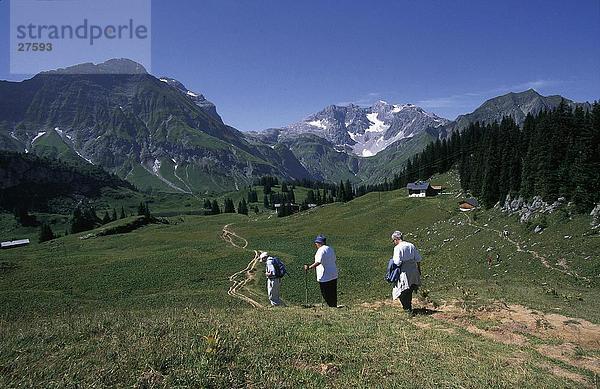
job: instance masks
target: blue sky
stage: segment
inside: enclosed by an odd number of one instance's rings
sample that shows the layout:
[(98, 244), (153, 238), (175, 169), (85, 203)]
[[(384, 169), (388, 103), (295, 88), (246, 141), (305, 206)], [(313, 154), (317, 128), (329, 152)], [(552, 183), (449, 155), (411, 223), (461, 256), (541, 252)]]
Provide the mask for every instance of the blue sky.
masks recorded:
[[(206, 0), (196, 1), (152, 1), (152, 74), (177, 78), (190, 89), (200, 92), (216, 104), (219, 112), (226, 122), (241, 130), (251, 130), (279, 126), (294, 122), (331, 104), (355, 102), (367, 106), (380, 99), (395, 103), (413, 103), (452, 120), (459, 114), (471, 112), (486, 99), (509, 92), (533, 88), (544, 95), (557, 94), (579, 101), (600, 99), (600, 0), (563, 1), (545, 0), (511, 1), (417, 1), (413, 0), (373, 1)], [(0, 64), (0, 79), (20, 80), (31, 76), (9, 74), (9, 23), (8, 0), (0, 0)]]

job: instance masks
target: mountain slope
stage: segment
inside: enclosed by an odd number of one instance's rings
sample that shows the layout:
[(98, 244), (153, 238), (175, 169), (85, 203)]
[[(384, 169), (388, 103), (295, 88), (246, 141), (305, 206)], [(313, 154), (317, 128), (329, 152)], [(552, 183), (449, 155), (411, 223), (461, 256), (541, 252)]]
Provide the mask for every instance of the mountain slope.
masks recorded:
[[(42, 73), (20, 83), (0, 82), (0, 121), (5, 129), (0, 144), (13, 150), (20, 145), (30, 145), (40, 133), (56, 129), (76, 154), (123, 177), (129, 177), (142, 170), (165, 184), (159, 189), (184, 192), (194, 192), (233, 187), (251, 182), (258, 175), (272, 174), (288, 178), (304, 178), (309, 176), (308, 172), (291, 169), (298, 175), (291, 177), (285, 172), (290, 170), (276, 165), (280, 160), (268, 161), (268, 155), (248, 143), (240, 132), (223, 123), (212, 104), (174, 81), (164, 82), (148, 74), (129, 60), (113, 60), (100, 65), (83, 64), (60, 71)], [(116, 67), (115, 71), (128, 66), (137, 69), (136, 74), (114, 74), (109, 70)], [(163, 172), (172, 160), (173, 166), (168, 175)], [(186, 166), (186, 175), (178, 171), (180, 166)]]
[(339, 150), (334, 144), (323, 138), (313, 134), (306, 133), (298, 135), (296, 138), (286, 140), (285, 143), (296, 156), (300, 162), (311, 174), (315, 179), (327, 182), (339, 183), (340, 180), (349, 180), (353, 182), (360, 182), (356, 176), (359, 170), (359, 157), (350, 154)]
[(525, 91), (516, 93), (510, 93), (490, 99), (485, 102), (473, 112), (468, 114), (458, 116), (456, 120), (440, 128), (440, 134), (444, 137), (450, 135), (452, 131), (457, 130), (461, 131), (466, 128), (469, 124), (477, 122), (484, 123), (500, 122), (504, 116), (509, 116), (513, 118), (518, 125), (522, 124), (528, 114), (537, 114), (541, 111), (545, 110), (549, 111), (557, 107), (563, 99), (572, 108), (580, 106), (587, 110), (591, 109), (590, 103), (576, 103), (559, 95), (543, 96), (534, 90), (530, 89)]

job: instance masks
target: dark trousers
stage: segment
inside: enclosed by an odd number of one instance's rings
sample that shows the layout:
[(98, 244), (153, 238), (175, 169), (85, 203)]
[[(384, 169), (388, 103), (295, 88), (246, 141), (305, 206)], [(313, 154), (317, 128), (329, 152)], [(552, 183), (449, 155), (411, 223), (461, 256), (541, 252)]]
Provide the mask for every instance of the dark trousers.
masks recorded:
[(329, 307), (337, 307), (337, 279), (325, 282), (319, 282), (321, 292), (322, 296), (326, 302)]
[(401, 293), (399, 297), (400, 303), (401, 301), (402, 306), (405, 311), (412, 311), (412, 298), (413, 290), (416, 290), (416, 288), (413, 284), (410, 288), (402, 292)]

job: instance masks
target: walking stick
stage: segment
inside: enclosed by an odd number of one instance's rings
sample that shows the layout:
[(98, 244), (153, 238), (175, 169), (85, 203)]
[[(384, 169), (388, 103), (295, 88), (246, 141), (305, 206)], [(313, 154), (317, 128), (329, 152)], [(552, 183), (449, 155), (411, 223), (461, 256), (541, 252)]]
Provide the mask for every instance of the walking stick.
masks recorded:
[(307, 276), (307, 271), (306, 269), (304, 270), (305, 278), (304, 276), (305, 282), (305, 305), (308, 306), (308, 293)]

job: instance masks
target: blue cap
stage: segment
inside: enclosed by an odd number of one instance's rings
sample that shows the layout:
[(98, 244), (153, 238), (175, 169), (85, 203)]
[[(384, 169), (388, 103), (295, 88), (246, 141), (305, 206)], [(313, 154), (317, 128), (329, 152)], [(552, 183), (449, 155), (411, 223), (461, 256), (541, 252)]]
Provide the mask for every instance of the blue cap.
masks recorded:
[(326, 242), (326, 237), (320, 234), (315, 238), (314, 243), (325, 244)]

